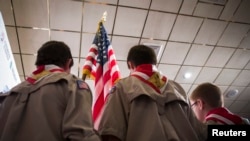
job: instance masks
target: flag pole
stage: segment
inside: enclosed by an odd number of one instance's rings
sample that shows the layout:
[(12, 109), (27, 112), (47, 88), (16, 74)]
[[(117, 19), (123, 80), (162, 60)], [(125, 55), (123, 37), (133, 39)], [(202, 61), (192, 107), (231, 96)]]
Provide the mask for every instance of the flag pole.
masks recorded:
[[(107, 16), (107, 12), (106, 10), (103, 14), (103, 15), (100, 22), (106, 22)], [(82, 80), (85, 81), (87, 74), (83, 74), (82, 76)], [(99, 27), (100, 27), (98, 23), (98, 29), (99, 31)]]

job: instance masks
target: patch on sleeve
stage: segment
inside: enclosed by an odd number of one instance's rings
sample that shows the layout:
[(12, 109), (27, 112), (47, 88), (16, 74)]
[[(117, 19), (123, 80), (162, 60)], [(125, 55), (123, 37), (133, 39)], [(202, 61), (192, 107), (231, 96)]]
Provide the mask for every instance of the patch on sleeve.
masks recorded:
[(116, 90), (116, 86), (113, 86), (110, 91), (110, 93), (114, 93)]
[(77, 80), (77, 85), (79, 89), (89, 89), (87, 84), (83, 81), (81, 80)]

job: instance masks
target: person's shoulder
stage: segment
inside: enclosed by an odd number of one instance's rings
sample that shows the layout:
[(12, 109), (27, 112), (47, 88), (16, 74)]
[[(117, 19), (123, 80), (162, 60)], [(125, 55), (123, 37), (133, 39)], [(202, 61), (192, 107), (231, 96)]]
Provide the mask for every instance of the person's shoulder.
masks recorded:
[(186, 101), (187, 99), (187, 95), (185, 91), (181, 85), (175, 81), (173, 80), (168, 80), (167, 84), (168, 82), (168, 86), (169, 85), (174, 89), (174, 93), (179, 97), (183, 97), (181, 98)]
[(77, 84), (76, 85), (79, 90), (80, 89), (90, 89), (88, 83), (84, 80), (80, 79), (80, 78), (73, 74), (68, 74), (63, 77), (64, 78), (69, 81), (69, 83)]
[(69, 82), (75, 82), (80, 78), (77, 77), (73, 74), (68, 73), (64, 72), (60, 73), (55, 73), (48, 77), (47, 78), (46, 82), (47, 81), (54, 81), (65, 80)]
[(213, 120), (206, 120), (205, 123), (207, 125), (225, 125), (223, 123)]
[(250, 123), (248, 119), (243, 117), (241, 117), (244, 125), (250, 125)]
[(78, 89), (90, 89), (88, 83), (83, 80), (82, 80), (78, 78), (77, 78), (75, 82), (76, 84)]
[(118, 87), (122, 86), (123, 88), (125, 84), (126, 85), (127, 85), (132, 83), (132, 79), (129, 75), (128, 77), (121, 78), (115, 82), (117, 83), (113, 84)]
[(179, 91), (181, 91), (182, 93), (186, 93), (185, 92), (182, 86), (177, 82), (173, 80), (168, 80), (168, 84), (169, 84), (173, 87)]

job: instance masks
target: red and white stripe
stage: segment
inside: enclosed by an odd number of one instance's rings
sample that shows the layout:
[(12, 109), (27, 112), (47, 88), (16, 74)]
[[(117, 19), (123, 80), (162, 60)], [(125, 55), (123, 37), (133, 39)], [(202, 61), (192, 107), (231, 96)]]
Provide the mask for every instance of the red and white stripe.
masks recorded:
[(94, 104), (93, 108), (93, 112), (94, 126), (97, 130), (103, 113), (104, 108), (103, 108), (106, 98), (109, 93), (110, 90), (116, 81), (120, 79), (120, 74), (119, 69), (117, 65), (115, 56), (111, 44), (108, 48), (108, 60), (102, 67), (101, 65), (97, 63), (96, 67), (95, 86), (95, 97), (93, 102)]

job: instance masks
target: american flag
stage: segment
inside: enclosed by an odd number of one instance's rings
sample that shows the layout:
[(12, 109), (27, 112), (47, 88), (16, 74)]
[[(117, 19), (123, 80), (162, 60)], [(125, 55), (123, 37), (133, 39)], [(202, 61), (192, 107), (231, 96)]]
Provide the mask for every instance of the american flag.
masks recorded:
[[(119, 68), (117, 64), (114, 52), (109, 40), (105, 29), (101, 20), (99, 23), (98, 30), (95, 37), (86, 59), (85, 63), (83, 67), (83, 75), (89, 78), (93, 78), (95, 81), (95, 85), (93, 105), (93, 115), (94, 125), (97, 130), (99, 125), (99, 124), (104, 108), (103, 109), (105, 101), (105, 100), (109, 92), (112, 87), (120, 78), (120, 73)], [(84, 77), (82, 78), (85, 79)]]

